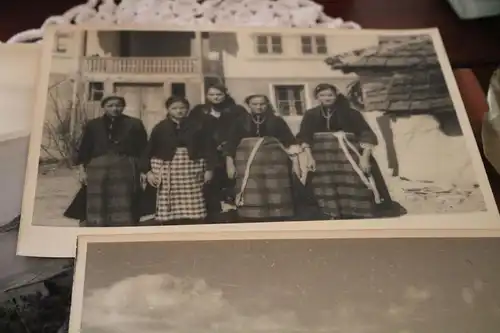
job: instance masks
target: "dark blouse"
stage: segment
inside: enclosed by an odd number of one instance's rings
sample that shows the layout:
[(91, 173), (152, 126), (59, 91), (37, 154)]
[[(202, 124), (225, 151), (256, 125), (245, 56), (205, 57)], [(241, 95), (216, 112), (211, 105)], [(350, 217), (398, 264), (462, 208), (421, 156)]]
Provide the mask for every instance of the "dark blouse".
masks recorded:
[(228, 134), (228, 142), (225, 149), (226, 156), (234, 157), (238, 146), (243, 138), (260, 137), (273, 137), (280, 141), (286, 149), (287, 148), (296, 143), (296, 139), (286, 121), (273, 113), (269, 112), (259, 117), (247, 113), (231, 126), (231, 128)]
[(354, 134), (358, 141), (366, 144), (377, 145), (378, 142), (377, 137), (360, 112), (350, 107), (349, 103), (346, 98), (341, 95), (330, 109), (331, 115), (329, 122), (325, 116), (325, 110), (320, 106), (315, 107), (306, 111), (301, 122), (299, 132), (296, 137), (300, 142), (312, 145), (315, 132), (331, 132), (342, 131)]
[(127, 156), (138, 158), (140, 157), (147, 144), (147, 133), (141, 120), (129, 116), (123, 115), (113, 119), (105, 115), (104, 116), (90, 120), (84, 128), (82, 138), (76, 156), (75, 165), (82, 165), (86, 166), (92, 159), (106, 154), (110, 152)]
[(220, 112), (220, 116), (216, 117), (211, 114), (212, 108), (211, 104), (199, 104), (193, 108), (193, 109), (190, 113), (190, 117), (198, 119), (206, 123), (213, 138), (216, 142), (217, 146), (221, 146), (227, 142), (228, 138), (228, 130), (240, 117), (245, 115), (248, 113), (243, 106), (236, 104), (227, 104), (215, 109), (215, 111)]
[(141, 163), (141, 172), (148, 172), (151, 168), (150, 160), (154, 157), (167, 161), (171, 161), (175, 154), (177, 148), (183, 147), (187, 149), (190, 160), (206, 159), (208, 169), (211, 170), (214, 168), (217, 158), (216, 144), (211, 137), (207, 126), (201, 122), (187, 118), (179, 124), (175, 123), (169, 116), (156, 125), (153, 129), (146, 149), (143, 155)]

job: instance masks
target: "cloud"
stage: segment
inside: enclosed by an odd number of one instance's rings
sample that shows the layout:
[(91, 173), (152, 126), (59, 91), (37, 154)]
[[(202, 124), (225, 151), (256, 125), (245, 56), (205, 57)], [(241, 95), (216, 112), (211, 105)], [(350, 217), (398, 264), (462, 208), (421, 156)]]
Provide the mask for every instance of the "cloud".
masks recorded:
[(165, 274), (160, 275), (143, 275), (122, 280), (109, 287), (92, 291), (84, 300), (82, 318), (82, 333), (96, 331), (110, 333), (188, 333), (197, 332), (218, 333), (241, 332), (250, 333), (273, 332), (293, 332), (302, 331), (294, 312), (280, 311), (265, 311), (261, 314), (251, 315), (242, 313), (225, 298), (221, 290), (209, 287), (203, 279), (180, 278)]
[(433, 296), (429, 290), (422, 288), (418, 288), (414, 286), (408, 286), (403, 293), (403, 301), (400, 303), (391, 303), (387, 311), (388, 316), (392, 319), (403, 322), (407, 321), (414, 316), (420, 308), (421, 304), (429, 300)]
[(422, 302), (426, 301), (431, 298), (431, 292), (425, 289), (421, 289), (414, 286), (410, 286), (405, 290), (404, 294), (404, 298), (409, 301), (416, 302)]
[(404, 321), (408, 319), (409, 317), (413, 315), (416, 310), (416, 309), (415, 305), (411, 304), (406, 304), (402, 305), (393, 303), (389, 304), (388, 313), (389, 316), (394, 318), (395, 319)]
[(475, 295), (474, 291), (470, 288), (463, 288), (461, 293), (463, 301), (469, 305), (473, 305), (473, 304), (475, 300)]

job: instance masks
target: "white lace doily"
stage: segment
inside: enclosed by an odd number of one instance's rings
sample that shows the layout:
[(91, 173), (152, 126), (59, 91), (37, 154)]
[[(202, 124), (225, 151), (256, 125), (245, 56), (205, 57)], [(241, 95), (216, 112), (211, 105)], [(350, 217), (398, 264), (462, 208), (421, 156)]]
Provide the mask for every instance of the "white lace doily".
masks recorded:
[(340, 29), (358, 29), (362, 28), (355, 22), (347, 22), (339, 18), (332, 18), (324, 13), (323, 6), (310, 0), (120, 0), (117, 5), (114, 0), (90, 0), (85, 4), (76, 6), (59, 16), (54, 16), (47, 18), (41, 28), (24, 31), (10, 38), (6, 43), (17, 43), (41, 40), (45, 26), (56, 24), (79, 24), (83, 23), (116, 24), (163, 24), (189, 26), (218, 24), (240, 26), (269, 26), (292, 27), (324, 27)]

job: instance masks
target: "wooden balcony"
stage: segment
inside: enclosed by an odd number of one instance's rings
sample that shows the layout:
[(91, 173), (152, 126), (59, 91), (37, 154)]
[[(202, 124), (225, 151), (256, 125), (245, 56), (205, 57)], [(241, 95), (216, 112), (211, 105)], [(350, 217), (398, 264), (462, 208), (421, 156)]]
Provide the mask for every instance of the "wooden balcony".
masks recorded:
[(83, 71), (89, 73), (116, 74), (195, 74), (199, 72), (199, 59), (192, 57), (186, 57), (182, 58), (178, 57), (162, 58), (151, 57), (147, 58), (131, 57), (85, 57), (83, 63)]

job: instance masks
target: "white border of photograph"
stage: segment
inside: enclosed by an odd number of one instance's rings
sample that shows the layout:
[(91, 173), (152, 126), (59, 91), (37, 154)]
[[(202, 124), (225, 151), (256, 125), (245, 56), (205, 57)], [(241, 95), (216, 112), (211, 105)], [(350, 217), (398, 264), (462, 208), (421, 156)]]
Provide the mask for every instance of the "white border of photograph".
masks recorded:
[(293, 30), (298, 33), (313, 33), (355, 35), (404, 35), (427, 34), (432, 37), (435, 48), (463, 133), (476, 176), (486, 204), (487, 212), (423, 215), (408, 215), (398, 218), (351, 220), (288, 222), (194, 225), (178, 226), (86, 228), (32, 226), (40, 151), (47, 95), (47, 87), (51, 68), (52, 48), (55, 30), (73, 31), (82, 29), (91, 31), (102, 30), (114, 31), (125, 30), (152, 31), (156, 30), (179, 31), (250, 31), (254, 33), (274, 33), (291, 28), (262, 28), (208, 27), (202, 26), (186, 28), (185, 27), (132, 25), (101, 26), (97, 25), (87, 26), (79, 26), (51, 27), (46, 31), (40, 78), (36, 98), (36, 107), (31, 138), (18, 248), (18, 255), (46, 257), (75, 257), (77, 235), (145, 234), (156, 233), (185, 233), (243, 231), (247, 232), (254, 231), (263, 232), (284, 230), (297, 232), (307, 230), (317, 232), (329, 232), (333, 238), (383, 238), (408, 237), (500, 237), (500, 218), (496, 204), (460, 93), (438, 29), (400, 30), (339, 30), (310, 28)]

